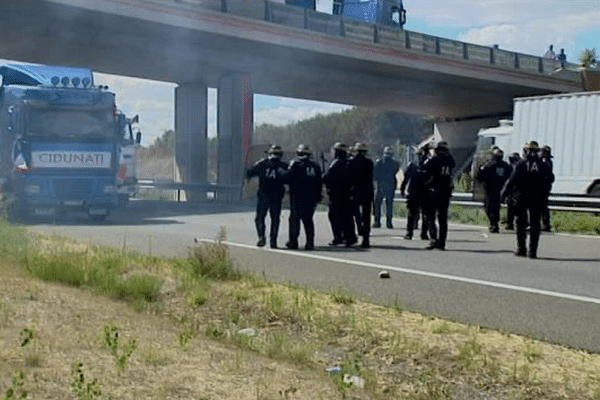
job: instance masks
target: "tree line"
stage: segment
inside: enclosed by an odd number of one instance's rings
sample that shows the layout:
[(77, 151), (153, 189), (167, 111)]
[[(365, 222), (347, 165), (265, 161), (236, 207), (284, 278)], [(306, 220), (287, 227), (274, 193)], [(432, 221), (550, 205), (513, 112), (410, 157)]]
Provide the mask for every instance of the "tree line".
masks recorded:
[[(375, 158), (382, 154), (384, 146), (392, 146), (397, 157), (403, 159), (406, 153), (406, 145), (415, 145), (431, 135), (433, 131), (433, 119), (394, 112), (380, 111), (366, 108), (356, 107), (343, 111), (314, 117), (282, 126), (263, 124), (255, 126), (251, 145), (278, 144), (289, 154), (293, 154), (297, 146), (301, 143), (308, 145), (315, 153), (328, 154), (332, 145), (339, 141), (351, 146), (358, 141), (368, 144), (371, 157)], [(169, 128), (149, 146), (138, 148), (138, 162), (143, 163), (164, 159), (174, 159), (176, 146), (176, 132)], [(217, 181), (217, 158), (218, 138), (207, 138), (208, 181)]]

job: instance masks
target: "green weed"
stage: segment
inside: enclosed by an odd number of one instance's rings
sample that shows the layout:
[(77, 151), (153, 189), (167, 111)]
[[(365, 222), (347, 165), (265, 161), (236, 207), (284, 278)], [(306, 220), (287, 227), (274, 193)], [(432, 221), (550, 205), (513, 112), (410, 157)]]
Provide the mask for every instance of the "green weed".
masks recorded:
[(83, 363), (79, 361), (75, 361), (72, 366), (72, 375), (71, 390), (78, 399), (83, 400), (93, 400), (98, 398), (102, 395), (102, 391), (97, 379), (90, 382), (87, 379), (83, 367)]
[(197, 307), (205, 304), (208, 300), (209, 293), (205, 287), (195, 287), (189, 291), (186, 297), (187, 304), (191, 307)]
[(192, 338), (193, 338), (193, 334), (191, 332), (187, 331), (182, 331), (178, 336), (178, 342), (180, 347), (186, 352), (189, 348), (190, 343)]
[(6, 390), (3, 400), (17, 400), (26, 399), (28, 395), (24, 389), (25, 373), (21, 370), (16, 370), (13, 374), (11, 381), (11, 386)]
[(337, 289), (337, 290), (332, 293), (331, 292), (331, 297), (334, 302), (338, 304), (349, 305), (353, 304), (355, 301), (351, 294), (345, 291), (340, 288)]
[(121, 346), (120, 343), (118, 328), (112, 324), (106, 324), (104, 328), (105, 339), (105, 343), (110, 350), (114, 358), (115, 364), (119, 372), (123, 372), (127, 365), (132, 354), (137, 347), (136, 340), (135, 338), (130, 338), (126, 343)]

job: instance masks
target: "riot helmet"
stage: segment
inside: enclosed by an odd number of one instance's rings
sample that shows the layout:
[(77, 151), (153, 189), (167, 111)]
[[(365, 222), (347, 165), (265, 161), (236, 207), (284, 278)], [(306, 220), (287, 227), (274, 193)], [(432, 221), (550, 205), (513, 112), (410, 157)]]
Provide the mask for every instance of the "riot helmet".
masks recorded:
[(311, 152), (309, 146), (302, 144), (301, 144), (297, 147), (296, 152), (299, 156), (306, 156), (311, 154)]
[(281, 156), (283, 152), (281, 146), (277, 145), (273, 144), (275, 145), (271, 145), (267, 152), (268, 155), (275, 157), (279, 157)]

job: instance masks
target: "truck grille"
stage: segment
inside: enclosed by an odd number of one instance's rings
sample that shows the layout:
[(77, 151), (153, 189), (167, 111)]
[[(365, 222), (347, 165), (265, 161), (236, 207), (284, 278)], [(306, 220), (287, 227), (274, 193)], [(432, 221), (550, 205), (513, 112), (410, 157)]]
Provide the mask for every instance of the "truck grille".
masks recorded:
[(91, 195), (91, 191), (93, 187), (93, 179), (57, 179), (53, 181), (53, 187), (56, 197), (60, 199), (77, 199), (86, 198)]

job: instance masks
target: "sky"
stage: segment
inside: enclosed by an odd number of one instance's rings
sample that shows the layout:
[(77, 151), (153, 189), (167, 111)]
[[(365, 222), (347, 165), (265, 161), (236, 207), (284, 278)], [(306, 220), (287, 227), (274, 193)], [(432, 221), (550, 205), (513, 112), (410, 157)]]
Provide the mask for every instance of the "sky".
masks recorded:
[[(584, 49), (600, 48), (600, 0), (404, 0), (404, 7), (407, 11), (407, 22), (404, 28), (408, 30), (460, 41), (488, 46), (498, 45), (501, 49), (542, 56), (551, 43), (557, 53), (564, 47), (568, 62), (577, 62), (580, 54)], [(113, 76), (96, 73), (95, 78), (96, 84), (108, 85), (117, 95), (118, 106), (128, 115), (139, 114), (143, 137), (142, 144), (147, 146), (165, 131), (174, 127), (174, 84)], [(326, 114), (349, 108), (344, 105), (307, 101), (254, 94), (254, 125), (266, 123), (281, 125), (302, 120), (320, 114)], [(209, 88), (208, 134), (212, 137), (216, 135), (216, 90)], [(324, 10), (332, 0), (318, 0), (318, 9)]]

